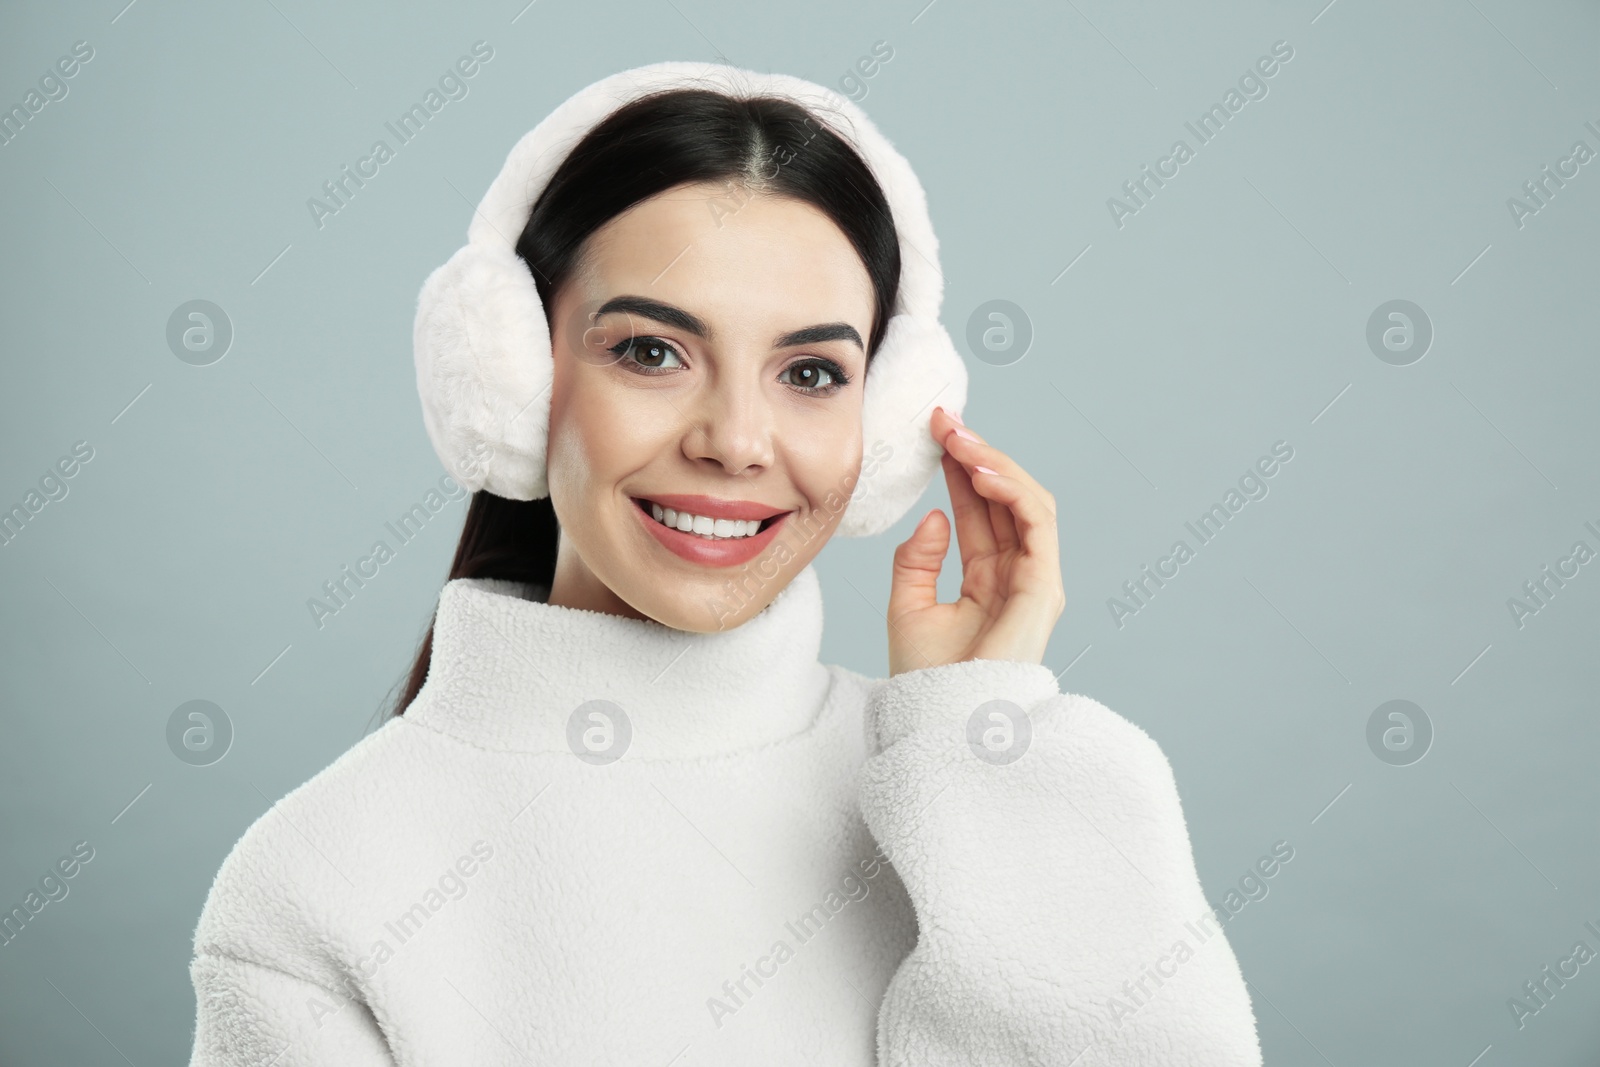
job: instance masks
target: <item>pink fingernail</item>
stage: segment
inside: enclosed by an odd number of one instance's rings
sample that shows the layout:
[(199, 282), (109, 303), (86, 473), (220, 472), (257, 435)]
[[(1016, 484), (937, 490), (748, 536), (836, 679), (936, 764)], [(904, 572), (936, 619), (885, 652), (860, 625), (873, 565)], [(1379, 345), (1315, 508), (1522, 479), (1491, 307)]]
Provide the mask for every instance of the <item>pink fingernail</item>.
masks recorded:
[(959, 414), (953, 411), (949, 411), (948, 409), (944, 409), (957, 424), (965, 425)]
[(981, 465), (974, 465), (974, 469), (977, 471), (989, 474), (998, 474), (998, 472), (994, 470)]
[(972, 433), (962, 428), (955, 428), (952, 432), (956, 435), (969, 440), (977, 441), (979, 439)]

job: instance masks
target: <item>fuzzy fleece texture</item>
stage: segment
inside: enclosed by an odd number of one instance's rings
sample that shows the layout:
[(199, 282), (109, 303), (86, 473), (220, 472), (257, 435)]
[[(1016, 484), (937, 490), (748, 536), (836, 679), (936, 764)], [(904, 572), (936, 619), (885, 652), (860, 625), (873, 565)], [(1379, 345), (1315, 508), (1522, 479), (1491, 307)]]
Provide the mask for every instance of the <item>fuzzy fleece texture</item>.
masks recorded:
[(940, 449), (928, 430), (934, 405), (960, 413), (967, 402), (966, 368), (940, 318), (944, 282), (925, 192), (907, 161), (854, 102), (820, 85), (789, 75), (759, 73), (727, 65), (674, 61), (634, 68), (599, 80), (571, 96), (515, 145), (470, 222), (467, 244), (427, 278), (419, 296), (414, 328), (415, 370), (426, 429), (445, 468), (468, 490), (484, 489), (509, 499), (530, 500), (548, 495), (545, 465), (553, 368), (548, 321), (530, 272), (514, 251), (533, 204), (561, 162), (586, 132), (623, 104), (659, 89), (685, 87), (714, 89), (742, 98), (771, 94), (798, 101), (858, 150), (884, 189), (899, 237), (902, 273), (895, 311), (866, 377), (862, 414), (864, 459), (875, 457), (869, 474), (858, 479), (835, 536), (866, 537), (890, 528), (917, 501), (939, 468)]
[[(875, 680), (818, 660), (824, 611), (816, 571), (809, 566), (760, 613), (733, 631), (696, 635), (651, 622), (541, 603), (530, 588), (484, 578), (449, 581), (437, 609), (431, 673), (416, 702), (264, 813), (235, 844), (216, 877), (196, 930), (191, 974), (198, 1003), (191, 1067), (402, 1067), (465, 1064), (877, 1065), (1260, 1065), (1254, 1015), (1236, 959), (1203, 896), (1169, 762), (1145, 732), (1088, 697), (1061, 693), (1048, 667), (1009, 661), (968, 661)], [(998, 698), (1025, 708), (1033, 739), (1021, 758), (1001, 766), (976, 757), (967, 740), (973, 709)], [(621, 744), (624, 720), (632, 739), (612, 763), (583, 757)], [(597, 699), (612, 702), (607, 719), (589, 715)]]

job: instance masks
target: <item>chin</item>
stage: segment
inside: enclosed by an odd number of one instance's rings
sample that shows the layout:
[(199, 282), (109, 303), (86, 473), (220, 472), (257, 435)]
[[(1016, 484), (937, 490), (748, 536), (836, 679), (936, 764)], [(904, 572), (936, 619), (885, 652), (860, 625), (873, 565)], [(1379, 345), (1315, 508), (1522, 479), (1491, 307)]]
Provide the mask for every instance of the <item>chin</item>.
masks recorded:
[(712, 633), (735, 628), (764, 609), (787, 584), (795, 570), (792, 555), (789, 563), (781, 567), (770, 564), (763, 567), (759, 559), (744, 567), (712, 568), (685, 564), (680, 568), (652, 568), (635, 576), (634, 595), (626, 598), (636, 610), (662, 624), (676, 629), (698, 633)]
[(720, 567), (692, 563), (666, 554), (631, 556), (625, 579), (628, 594), (624, 599), (638, 612), (675, 629), (699, 633), (711, 633), (734, 629), (766, 608), (810, 561), (811, 556), (799, 557), (788, 542), (780, 542), (757, 557), (741, 565)]

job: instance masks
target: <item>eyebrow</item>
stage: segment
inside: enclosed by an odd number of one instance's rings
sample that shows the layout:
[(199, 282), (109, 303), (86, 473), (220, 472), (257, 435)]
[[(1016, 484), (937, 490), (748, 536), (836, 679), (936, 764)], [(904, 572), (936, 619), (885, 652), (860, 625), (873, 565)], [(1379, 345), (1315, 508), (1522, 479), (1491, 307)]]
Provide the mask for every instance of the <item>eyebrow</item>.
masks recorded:
[[(645, 297), (622, 294), (607, 301), (595, 312), (595, 317), (615, 312), (634, 314), (681, 329), (697, 337), (707, 338), (711, 331), (700, 318), (678, 307)], [(850, 341), (864, 352), (864, 344), (857, 330), (847, 323), (837, 322), (811, 326), (781, 334), (774, 340), (774, 347), (781, 348), (839, 340)]]

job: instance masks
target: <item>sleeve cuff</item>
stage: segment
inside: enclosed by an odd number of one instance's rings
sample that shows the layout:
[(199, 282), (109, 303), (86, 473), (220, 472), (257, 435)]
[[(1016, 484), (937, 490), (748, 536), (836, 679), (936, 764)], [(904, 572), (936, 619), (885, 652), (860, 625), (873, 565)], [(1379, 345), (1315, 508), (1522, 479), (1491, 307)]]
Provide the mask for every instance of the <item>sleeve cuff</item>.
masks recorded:
[(904, 672), (877, 683), (868, 701), (869, 734), (878, 753), (916, 731), (931, 730), (951, 738), (964, 737), (973, 714), (985, 703), (1003, 699), (1027, 711), (1061, 693), (1054, 672), (1044, 665), (1018, 661), (977, 659)]

